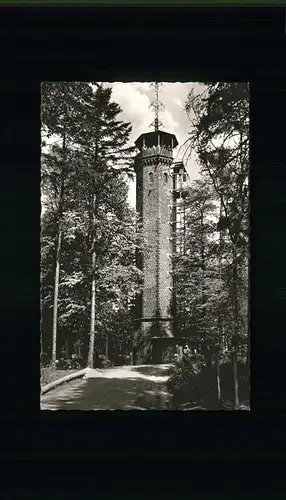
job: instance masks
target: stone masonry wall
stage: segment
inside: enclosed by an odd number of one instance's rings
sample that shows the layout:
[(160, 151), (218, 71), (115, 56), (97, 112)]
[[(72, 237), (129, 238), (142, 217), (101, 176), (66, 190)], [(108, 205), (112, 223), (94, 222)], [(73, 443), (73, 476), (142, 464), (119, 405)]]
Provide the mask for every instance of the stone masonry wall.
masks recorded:
[[(160, 307), (161, 313), (163, 317), (170, 317), (171, 312), (170, 308), (172, 296), (172, 289), (173, 281), (171, 273), (172, 267), (172, 260), (171, 255), (173, 251), (171, 238), (172, 234), (172, 227), (170, 223), (172, 216), (172, 212), (171, 208), (172, 204), (172, 179), (168, 165), (162, 165), (159, 172), (159, 196), (160, 218), (160, 234), (159, 271)], [(165, 328), (172, 326), (170, 322), (164, 323)], [(168, 333), (170, 336), (172, 332), (170, 327)]]
[[(173, 294), (172, 288), (173, 282), (171, 271), (172, 267), (172, 227), (170, 223), (172, 219), (172, 178), (171, 174), (172, 156), (166, 157), (158, 155), (144, 158), (140, 155), (136, 160), (137, 182), (136, 205), (143, 224), (143, 259), (142, 263), (143, 277), (143, 285), (141, 317), (150, 320), (139, 323), (134, 335), (134, 347), (136, 352), (135, 357), (138, 364), (152, 362), (152, 347), (149, 339), (154, 333), (152, 317), (157, 316), (158, 310), (161, 318), (171, 318), (170, 308)], [(163, 321), (159, 323), (164, 330), (165, 335), (172, 336), (172, 321)]]
[[(172, 229), (170, 224), (171, 216), (171, 211), (170, 206), (172, 202), (172, 180), (169, 169), (171, 162), (165, 163), (161, 158), (157, 165), (154, 157), (154, 162), (143, 167), (143, 181), (142, 186), (143, 194), (142, 198), (144, 246), (144, 256), (143, 261), (144, 283), (142, 302), (142, 315), (145, 319), (156, 315), (157, 307), (159, 308), (161, 317), (170, 317), (170, 307), (172, 295), (172, 277), (170, 273), (172, 264), (170, 254), (172, 254), (172, 244), (171, 239)], [(147, 323), (142, 323), (143, 331), (151, 326)], [(150, 184), (150, 174), (153, 174), (153, 182)], [(164, 328), (168, 326), (169, 322), (164, 322)]]

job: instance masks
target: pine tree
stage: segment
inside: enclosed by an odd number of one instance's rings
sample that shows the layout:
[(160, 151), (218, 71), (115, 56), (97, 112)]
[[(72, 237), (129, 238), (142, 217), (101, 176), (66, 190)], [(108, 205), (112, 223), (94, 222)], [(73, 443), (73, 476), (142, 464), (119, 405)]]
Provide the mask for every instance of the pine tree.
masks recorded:
[[(54, 286), (53, 321), (52, 362), (56, 364), (57, 350), (58, 303), (59, 297), (60, 268), (62, 241), (62, 227), (65, 208), (65, 192), (68, 186), (70, 174), (70, 169), (72, 161), (72, 145), (75, 133), (75, 123), (78, 127), (80, 123), (80, 109), (78, 103), (78, 94), (81, 90), (82, 94), (89, 91), (88, 85), (79, 83), (53, 83), (47, 82), (42, 84), (41, 90), (42, 94), (42, 111), (41, 115), (43, 128), (43, 136), (56, 140), (48, 150), (42, 153), (42, 193), (48, 195), (49, 202), (55, 204), (57, 231), (55, 241), (55, 269)], [(42, 145), (45, 146), (45, 138)]]
[[(57, 288), (59, 292), (57, 301), (59, 336), (60, 345), (67, 342), (70, 352), (81, 348), (82, 357), (88, 340), (85, 335), (89, 329), (89, 366), (93, 364), (95, 336), (99, 340), (113, 334), (115, 343), (117, 334), (115, 326), (119, 316), (131, 317), (132, 302), (140, 285), (140, 274), (135, 265), (135, 250), (137, 246), (136, 221), (135, 213), (127, 207), (127, 177), (130, 173), (132, 149), (126, 146), (131, 126), (116, 119), (120, 110), (119, 106), (111, 101), (111, 90), (98, 85), (60, 83), (48, 85), (42, 97), (43, 103), (42, 120), (46, 135), (53, 135), (58, 142), (64, 130), (68, 132), (66, 164), (64, 183), (63, 209), (61, 213), (61, 238), (59, 275)], [(57, 162), (62, 150), (62, 142), (50, 146), (43, 156), (42, 169), (43, 178), (42, 189), (45, 194), (46, 211), (42, 221), (42, 283), (44, 330), (46, 334), (52, 297), (51, 275), (54, 271), (53, 260), (53, 243), (58, 240), (59, 216), (58, 206), (60, 179), (56, 166), (62, 173), (63, 164)], [(69, 113), (64, 113), (63, 97), (67, 100)]]
[(186, 105), (186, 109), (191, 119), (193, 126), (190, 143), (191, 147), (195, 149), (201, 164), (201, 171), (207, 175), (211, 181), (220, 201), (222, 211), (218, 226), (218, 231), (226, 231), (226, 237), (229, 241), (231, 246), (231, 263), (229, 267), (231, 288), (230, 301), (230, 313), (232, 317), (232, 324), (229, 329), (229, 337), (231, 344), (233, 369), (234, 407), (238, 408), (239, 404), (237, 374), (237, 358), (240, 345), (246, 343), (247, 333), (241, 312), (243, 307), (240, 297), (241, 276), (245, 277), (248, 258), (248, 186), (249, 164), (249, 90), (247, 84), (239, 83), (210, 83), (201, 95), (196, 96), (190, 92)]
[(121, 110), (117, 104), (111, 101), (111, 89), (99, 85), (93, 92), (88, 103), (83, 131), (79, 135), (79, 142), (84, 156), (85, 166), (83, 177), (86, 181), (89, 194), (89, 231), (91, 243), (90, 249), (91, 257), (91, 268), (92, 272), (91, 281), (90, 316), (90, 329), (89, 342), (88, 365), (93, 366), (96, 320), (95, 314), (96, 304), (96, 279), (95, 275), (98, 255), (97, 249), (98, 243), (98, 235), (101, 230), (98, 223), (99, 218), (106, 210), (106, 205), (112, 181), (124, 172), (130, 172), (130, 150), (127, 145), (131, 130), (131, 125), (118, 120), (117, 118)]

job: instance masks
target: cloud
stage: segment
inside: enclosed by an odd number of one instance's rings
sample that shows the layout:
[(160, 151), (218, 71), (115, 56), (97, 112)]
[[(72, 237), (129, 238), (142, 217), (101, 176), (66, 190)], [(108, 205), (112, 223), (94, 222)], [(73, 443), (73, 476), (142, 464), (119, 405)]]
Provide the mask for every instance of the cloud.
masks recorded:
[(151, 91), (150, 82), (132, 82), (133, 87), (139, 90), (139, 92), (143, 92), (143, 93)]
[(138, 88), (139, 84), (135, 83), (130, 83), (116, 82), (112, 84), (112, 99), (119, 104), (122, 110), (121, 119), (132, 122), (132, 124), (135, 135), (139, 135), (147, 130), (153, 118), (151, 109), (149, 108), (150, 104), (150, 100), (148, 96), (142, 92), (142, 86)]
[(172, 101), (178, 106), (181, 107), (183, 107), (183, 106), (182, 102), (179, 98), (175, 97), (173, 99), (172, 97)]
[(174, 120), (172, 115), (169, 111), (165, 109), (161, 114), (160, 117), (160, 121), (162, 122), (163, 126), (162, 128), (170, 133), (175, 133), (179, 126), (179, 123)]
[[(120, 82), (116, 82), (112, 84), (112, 99), (120, 105), (122, 109), (121, 119), (131, 122), (133, 126), (132, 139), (133, 141), (136, 135), (137, 137), (142, 133), (150, 131), (150, 125), (154, 119), (154, 112), (150, 107), (151, 101), (149, 97), (146, 93), (147, 91), (152, 97), (152, 91), (148, 82), (134, 82), (130, 83)], [(170, 111), (166, 109), (160, 113), (159, 118), (163, 125), (162, 128), (171, 133), (175, 133), (179, 126), (179, 122), (175, 121)]]

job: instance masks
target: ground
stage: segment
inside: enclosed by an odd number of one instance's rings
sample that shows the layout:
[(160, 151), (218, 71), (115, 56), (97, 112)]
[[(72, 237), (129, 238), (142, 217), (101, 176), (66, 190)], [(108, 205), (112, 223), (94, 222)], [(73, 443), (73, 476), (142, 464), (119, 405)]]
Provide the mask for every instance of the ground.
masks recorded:
[(64, 377), (73, 373), (77, 372), (79, 370), (74, 369), (66, 370), (54, 370), (49, 367), (45, 367), (41, 369), (41, 385), (43, 386), (52, 382), (56, 380)]
[(107, 369), (95, 370), (90, 370), (86, 376), (82, 379), (71, 382), (47, 393), (41, 397), (41, 410), (126, 410), (167, 409), (168, 405), (168, 393), (166, 392), (165, 383), (168, 378), (168, 371), (171, 365), (145, 365), (143, 366), (126, 366)]

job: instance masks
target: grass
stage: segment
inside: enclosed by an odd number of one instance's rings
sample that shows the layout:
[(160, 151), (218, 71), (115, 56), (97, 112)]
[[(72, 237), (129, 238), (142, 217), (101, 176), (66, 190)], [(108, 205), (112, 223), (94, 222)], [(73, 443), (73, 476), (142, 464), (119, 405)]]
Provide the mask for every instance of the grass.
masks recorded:
[(79, 370), (74, 369), (62, 370), (55, 370), (50, 367), (41, 367), (41, 386), (43, 386), (55, 381), (73, 373), (77, 372)]
[[(202, 400), (203, 401), (197, 401), (187, 402), (179, 405), (179, 407), (175, 409), (186, 411), (191, 410), (206, 410), (210, 411), (215, 410), (225, 410), (232, 411), (233, 409), (233, 405), (231, 401), (223, 401), (219, 402), (215, 408), (213, 404), (207, 404), (207, 402)], [(249, 411), (250, 409), (249, 401), (242, 401), (239, 406), (237, 410)]]

